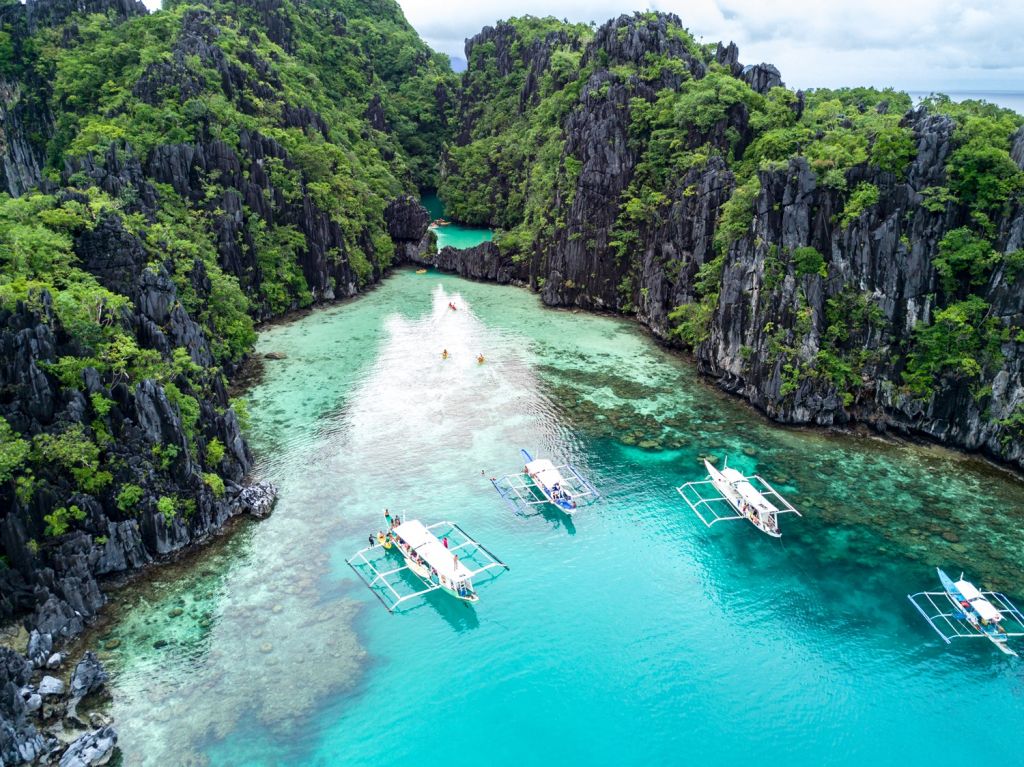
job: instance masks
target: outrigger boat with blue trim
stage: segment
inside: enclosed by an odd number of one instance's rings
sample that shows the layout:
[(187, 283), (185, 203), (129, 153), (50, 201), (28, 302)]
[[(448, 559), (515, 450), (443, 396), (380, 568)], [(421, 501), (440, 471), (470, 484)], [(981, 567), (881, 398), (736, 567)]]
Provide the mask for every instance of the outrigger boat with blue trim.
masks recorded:
[(525, 461), (524, 472), (490, 480), (501, 497), (517, 512), (549, 504), (569, 515), (574, 514), (582, 506), (599, 497), (598, 490), (574, 467), (569, 463), (557, 466), (547, 459), (534, 459), (526, 449), (520, 451)]
[[(442, 590), (462, 602), (475, 603), (480, 600), (472, 579), (485, 572), (495, 577), (499, 569), (508, 570), (508, 566), (467, 534), (455, 522), (445, 521), (426, 526), (417, 519), (395, 524), (387, 533), (377, 535), (378, 543), (363, 548), (346, 561), (390, 612), (394, 612), (400, 604), (433, 591)], [(398, 588), (409, 584), (399, 574), (408, 571), (426, 587), (403, 595)], [(402, 557), (405, 565), (382, 570), (389, 556), (396, 553)]]
[(961, 575), (959, 580), (953, 581), (941, 568), (936, 568), (940, 582), (944, 590), (940, 592), (921, 592), (908, 596), (909, 600), (946, 643), (951, 645), (952, 639), (983, 637), (992, 642), (1002, 653), (1013, 656), (1018, 654), (1006, 644), (1009, 638), (1024, 636), (1024, 614), (1002, 593), (979, 590)]
[[(745, 519), (767, 535), (777, 538), (781, 536), (778, 521), (779, 514), (790, 513), (802, 516), (784, 497), (759, 475), (745, 476), (739, 471), (726, 466), (718, 470), (705, 458), (704, 464), (709, 476), (704, 481), (688, 482), (676, 489), (690, 508), (707, 527), (722, 521)], [(704, 493), (710, 487), (716, 494), (712, 496)]]

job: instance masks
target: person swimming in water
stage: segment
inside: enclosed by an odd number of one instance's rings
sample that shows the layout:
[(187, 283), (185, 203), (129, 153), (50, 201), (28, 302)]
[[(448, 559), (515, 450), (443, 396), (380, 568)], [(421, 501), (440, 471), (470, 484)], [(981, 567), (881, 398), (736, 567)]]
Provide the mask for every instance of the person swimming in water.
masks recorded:
[(448, 349), (444, 349), (442, 353), (442, 359), (448, 359), (449, 355)]
[(478, 364), (483, 364), (485, 361), (484, 355), (480, 354), (478, 354), (477, 360)]

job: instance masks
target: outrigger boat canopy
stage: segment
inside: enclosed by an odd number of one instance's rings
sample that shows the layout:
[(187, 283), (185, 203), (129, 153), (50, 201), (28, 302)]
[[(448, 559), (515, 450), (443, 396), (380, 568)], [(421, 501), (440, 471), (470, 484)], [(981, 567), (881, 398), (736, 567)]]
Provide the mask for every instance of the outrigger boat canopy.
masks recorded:
[[(346, 561), (360, 578), (391, 613), (402, 604), (433, 591), (443, 590), (464, 601), (473, 602), (477, 601), (472, 579), (486, 573), (488, 581), (509, 567), (482, 545), (474, 540), (454, 522), (444, 521), (427, 526), (418, 520), (409, 520), (393, 527), (380, 543), (363, 548)], [(394, 567), (389, 557), (390, 551), (402, 555), (405, 565)]]
[(582, 506), (598, 498), (599, 494), (595, 487), (571, 464), (556, 465), (548, 459), (535, 459), (525, 449), (520, 451), (525, 461), (524, 472), (507, 475), (491, 481), (500, 496), (514, 511), (531, 516), (530, 511), (537, 513), (537, 508), (549, 504), (569, 515), (574, 513)]
[(456, 582), (472, 578), (473, 573), (461, 562), (455, 559), (453, 550), (445, 547), (441, 541), (435, 536), (418, 520), (411, 520), (400, 524), (393, 528), (394, 534), (400, 537), (421, 558), (441, 576), (445, 576), (448, 581)]
[(962, 576), (955, 582), (938, 567), (937, 572), (944, 591), (940, 592), (920, 592), (907, 597), (922, 616), (947, 644), (951, 644), (953, 639), (984, 637), (993, 643), (1004, 654), (1016, 656), (1016, 652), (1008, 646), (1007, 639), (1015, 637), (1024, 637), (1024, 614), (1002, 593), (979, 590)]
[(778, 515), (791, 513), (802, 516), (778, 491), (759, 475), (745, 476), (739, 471), (726, 467), (720, 471), (705, 460), (708, 479), (686, 483), (676, 488), (689, 507), (707, 527), (723, 521), (746, 519), (763, 532), (773, 537), (780, 537)]

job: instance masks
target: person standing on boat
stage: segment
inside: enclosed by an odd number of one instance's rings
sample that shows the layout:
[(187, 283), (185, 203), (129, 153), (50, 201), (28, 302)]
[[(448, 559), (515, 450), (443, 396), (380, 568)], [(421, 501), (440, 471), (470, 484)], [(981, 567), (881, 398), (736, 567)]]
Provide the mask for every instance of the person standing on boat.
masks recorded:
[(444, 538), (443, 536), (442, 542), (445, 548), (447, 549), (448, 547), (448, 540), (446, 536)]

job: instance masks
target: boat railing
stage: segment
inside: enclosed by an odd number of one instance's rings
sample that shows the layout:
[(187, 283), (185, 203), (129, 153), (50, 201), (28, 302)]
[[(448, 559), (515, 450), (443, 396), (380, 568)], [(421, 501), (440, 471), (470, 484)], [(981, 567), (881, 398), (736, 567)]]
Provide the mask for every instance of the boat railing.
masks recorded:
[[(947, 592), (926, 592), (907, 595), (908, 599), (927, 622), (948, 645), (956, 638), (993, 638), (981, 625), (976, 625), (967, 619), (966, 613), (962, 610), (954, 608)], [(1024, 615), (1005, 594), (997, 592), (980, 592), (1000, 613), (1004, 618), (1017, 624), (1017, 629), (1007, 628), (998, 636), (1007, 638), (1024, 636)]]

